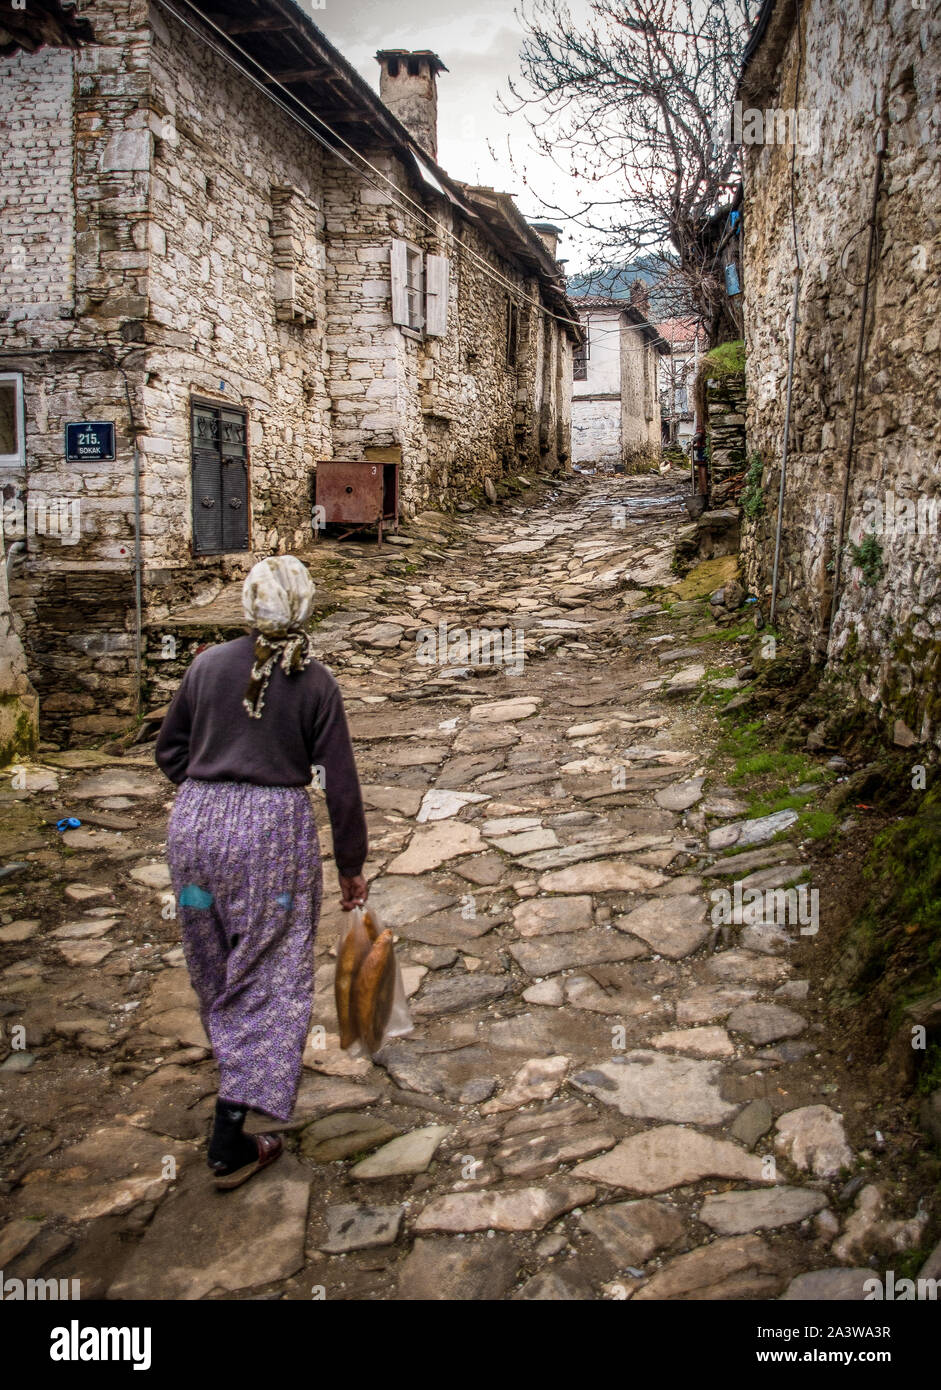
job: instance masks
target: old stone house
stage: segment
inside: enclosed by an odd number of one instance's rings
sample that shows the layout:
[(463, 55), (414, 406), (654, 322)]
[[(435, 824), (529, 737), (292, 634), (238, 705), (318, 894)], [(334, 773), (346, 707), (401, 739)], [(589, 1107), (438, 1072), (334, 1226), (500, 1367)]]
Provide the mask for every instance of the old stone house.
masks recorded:
[(47, 727), (73, 737), (127, 728), (140, 699), (142, 635), (176, 604), (206, 601), (266, 553), (303, 550), (311, 540), (312, 481), (320, 460), (397, 463), (401, 512), (448, 504), (506, 471), (557, 470), (569, 463), (571, 351), (581, 336), (555, 256), (504, 195), (454, 182), (435, 161), (436, 83), (444, 64), (431, 53), (381, 52), (379, 97), (290, 0), (78, 0), (76, 49), (44, 33), (45, 46), (11, 41), (0, 60), (0, 135), (5, 187), (0, 219), (0, 389), (14, 423), (2, 465), (6, 497), (21, 519), (10, 593)]
[(853, 0), (836, 7), (823, 0), (765, 0), (748, 52), (737, 96), (753, 136), (744, 139), (744, 272), (748, 454), (762, 461), (763, 506), (746, 530), (745, 555), (748, 583), (764, 602), (771, 596), (791, 333), (794, 328), (794, 378), (782, 521), (776, 621), (820, 659), (825, 659), (848, 694), (873, 710), (898, 742), (941, 738), (941, 592), (937, 527), (940, 485), (938, 415), (941, 381), (941, 167), (938, 160), (941, 80), (941, 21), (937, 5)]
[(585, 331), (585, 342), (576, 348), (573, 363), (572, 428), (572, 453), (574, 462), (627, 466), (655, 455), (661, 444), (659, 361), (670, 348), (640, 308), (626, 300), (597, 295), (572, 296)]
[(659, 359), (659, 381), (663, 442), (676, 444), (685, 449), (691, 440), (695, 429), (695, 411), (694, 388), (700, 360), (708, 346), (703, 326), (696, 319), (671, 317), (660, 321), (657, 326), (660, 335), (668, 345), (669, 351)]

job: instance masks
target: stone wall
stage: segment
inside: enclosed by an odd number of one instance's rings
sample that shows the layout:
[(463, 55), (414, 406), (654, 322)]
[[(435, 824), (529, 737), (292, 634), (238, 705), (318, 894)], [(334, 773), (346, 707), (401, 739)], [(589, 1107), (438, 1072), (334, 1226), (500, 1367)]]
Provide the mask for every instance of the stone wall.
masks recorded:
[(38, 739), (38, 702), (35, 691), (27, 675), (27, 663), (22, 643), (13, 623), (8, 590), (4, 536), (0, 528), (0, 766), (4, 766), (18, 756), (31, 753)]
[[(134, 497), (136, 412), (143, 380), (137, 353), (146, 305), (147, 255), (141, 232), (147, 219), (149, 141), (147, 4), (139, 0), (86, 5), (99, 43), (69, 54), (52, 49), (0, 61), (4, 164), (19, 171), (5, 206), (0, 287), (0, 370), (23, 373), (26, 422), (26, 470), (5, 477), (6, 493), (26, 498), (25, 555), (11, 571), (10, 596), (14, 624), (26, 651), (29, 675), (40, 695), (46, 733), (100, 734), (128, 727), (136, 707)], [(110, 419), (116, 424), (116, 460), (67, 465), (62, 441), (66, 421)], [(66, 506), (79, 532), (30, 523), (30, 515)]]
[[(809, 650), (825, 658), (849, 697), (870, 705), (890, 726), (898, 719), (918, 738), (941, 741), (941, 617), (937, 536), (929, 517), (939, 498), (938, 404), (941, 387), (941, 221), (938, 217), (941, 171), (938, 160), (941, 33), (937, 8), (883, 0), (849, 0), (842, 6), (807, 0), (798, 33), (784, 9), (746, 73), (741, 94), (744, 106), (808, 108), (820, 137), (796, 146), (795, 219), (802, 262), (789, 466), (784, 507), (779, 622)], [(792, 146), (768, 143), (746, 146), (744, 227), (748, 448), (764, 458), (765, 514), (746, 530), (745, 561), (749, 586), (766, 602), (770, 589), (795, 257), (790, 209)], [(843, 488), (878, 128), (883, 114), (887, 133), (856, 434), (850, 478), (842, 584), (834, 623), (830, 625), (834, 563)], [(870, 565), (856, 564), (848, 543), (860, 544), (869, 535)], [(898, 499), (916, 515), (915, 526), (898, 525)]]
[(73, 53), (69, 50), (43, 49), (34, 54), (22, 54), (13, 60), (0, 60), (0, 127), (6, 132), (3, 165), (3, 197), (0, 206), (0, 304), (38, 317), (42, 312), (53, 318), (72, 305), (74, 206), (72, 194), (72, 115)]
[(645, 461), (659, 452), (661, 441), (661, 418), (657, 377), (658, 371), (658, 355), (650, 343), (646, 341), (643, 330), (636, 325), (626, 323), (622, 332), (621, 357), (622, 448), (625, 462)]
[[(424, 207), (427, 218), (395, 206), (390, 189), (341, 163), (170, 16), (143, 0), (91, 0), (84, 7), (98, 42), (75, 53), (19, 54), (0, 63), (0, 136), (14, 192), (5, 204), (0, 263), (0, 369), (24, 373), (27, 468), (3, 481), (21, 493), (78, 502), (79, 535), (31, 534), (11, 587), (11, 604), (51, 736), (98, 735), (126, 729), (138, 705), (137, 625), (159, 624), (174, 606), (209, 600), (265, 553), (304, 550), (311, 540), (312, 477), (319, 459), (384, 457), (400, 460), (403, 512), (450, 504), (506, 472), (563, 468), (570, 456), (570, 348), (561, 326), (539, 308), (539, 286), (386, 149), (363, 150), (400, 191)], [(249, 549), (216, 555), (192, 553), (191, 410), (193, 398), (245, 410), (248, 419)], [(451, 259), (447, 335), (421, 340), (392, 325), (389, 253), (394, 236)], [(116, 459), (72, 466), (64, 461), (63, 425), (86, 419), (115, 421)], [(135, 477), (140, 479), (142, 613), (136, 613)], [(507, 298), (518, 306), (519, 346), (515, 362), (507, 361)]]
[[(392, 186), (359, 181), (345, 166), (325, 164), (324, 179), (327, 255), (326, 389), (332, 404), (332, 451), (336, 458), (400, 457), (400, 498), (405, 516), (423, 508), (445, 506), (507, 471), (558, 468), (569, 460), (571, 444), (566, 407), (571, 376), (569, 344), (560, 326), (538, 308), (538, 282), (496, 254), (488, 239), (454, 215), (447, 201), (419, 187), (397, 158), (372, 149), (366, 156)], [(390, 246), (395, 237), (450, 261), (447, 334), (420, 338), (391, 323)], [(519, 312), (518, 350), (514, 364), (507, 361), (507, 304), (511, 297)], [(405, 199), (421, 203), (427, 215), (412, 212)]]
[[(317, 459), (329, 455), (330, 422), (324, 370), (325, 273), (322, 148), (225, 62), (163, 11), (153, 8), (152, 109), (159, 134), (154, 146), (148, 232), (149, 269), (148, 380), (143, 392), (148, 427), (140, 441), (145, 481), (144, 545), (148, 576), (147, 597), (157, 618), (165, 604), (190, 598), (195, 583), (203, 595), (265, 554), (301, 549), (310, 542), (310, 478)], [(192, 507), (190, 405), (193, 398), (246, 411), (248, 419), (249, 551), (193, 556), (189, 545)]]
[(573, 398), (573, 420), (572, 437), (573, 457), (576, 462), (612, 464), (622, 462), (621, 434), (621, 405), (619, 396), (612, 399)]
[(705, 385), (706, 414), (710, 464), (710, 505), (714, 507), (726, 507), (737, 500), (742, 488), (747, 467), (746, 442), (746, 391), (744, 374), (735, 373), (717, 377), (707, 377)]

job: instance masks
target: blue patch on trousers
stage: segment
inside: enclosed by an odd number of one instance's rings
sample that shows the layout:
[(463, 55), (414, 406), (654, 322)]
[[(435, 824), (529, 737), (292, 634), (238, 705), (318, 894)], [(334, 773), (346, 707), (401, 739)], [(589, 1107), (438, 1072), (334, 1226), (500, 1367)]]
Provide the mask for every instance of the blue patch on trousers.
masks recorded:
[(178, 900), (181, 907), (187, 907), (199, 909), (208, 909), (214, 901), (212, 894), (195, 884), (187, 884), (181, 889)]
[(276, 895), (275, 901), (278, 905), (288, 909), (293, 905), (293, 895), (284, 891), (283, 893)]

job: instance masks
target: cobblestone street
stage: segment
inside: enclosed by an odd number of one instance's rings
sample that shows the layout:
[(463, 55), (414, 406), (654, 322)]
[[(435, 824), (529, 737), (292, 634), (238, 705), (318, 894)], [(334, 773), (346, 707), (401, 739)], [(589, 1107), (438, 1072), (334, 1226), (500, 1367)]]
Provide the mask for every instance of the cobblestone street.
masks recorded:
[[(681, 580), (671, 570), (677, 530), (686, 523), (678, 473), (642, 478), (576, 478), (480, 513), (424, 514), (384, 548), (321, 541), (312, 569), (334, 605), (316, 628), (317, 651), (343, 688), (369, 815), (371, 902), (395, 932), (416, 1028), (370, 1061), (340, 1052), (333, 1001), (333, 954), (341, 920), (333, 863), (327, 862), (311, 1035), (296, 1115), (285, 1127), (289, 1154), (246, 1187), (225, 1197), (212, 1191), (204, 1157), (217, 1080), (184, 966), (163, 850), (170, 791), (145, 742), (121, 756), (89, 750), (41, 753), (3, 794), (0, 953), (0, 1212), (0, 1266), (7, 1276), (81, 1278), (82, 1298), (744, 1299), (860, 1297), (873, 1235), (896, 1251), (918, 1247), (928, 1216), (911, 1201), (896, 1221), (883, 1208), (877, 1111), (844, 1076), (840, 1039), (830, 1036), (816, 997), (828, 922), (825, 899), (818, 933), (756, 913), (717, 917), (717, 889), (783, 890), (806, 878), (813, 843), (798, 809), (762, 814), (746, 783), (731, 781), (722, 720), (754, 676), (749, 633), (708, 600), (734, 574), (735, 558), (710, 560)], [(839, 772), (821, 756), (793, 789), (812, 812)], [(502, 664), (474, 664), (497, 631)], [(57, 832), (65, 815), (82, 826)]]

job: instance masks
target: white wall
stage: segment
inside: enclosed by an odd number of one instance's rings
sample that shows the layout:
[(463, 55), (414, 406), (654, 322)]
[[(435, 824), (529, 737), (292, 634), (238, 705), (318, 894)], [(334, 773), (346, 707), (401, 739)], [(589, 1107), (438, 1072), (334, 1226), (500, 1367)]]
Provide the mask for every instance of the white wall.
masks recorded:
[(572, 456), (575, 463), (609, 463), (620, 462), (622, 457), (621, 436), (621, 407), (619, 399), (597, 400), (579, 400), (576, 396), (572, 404)]
[(587, 323), (590, 338), (587, 380), (573, 381), (573, 397), (605, 393), (619, 395), (621, 390), (620, 369), (620, 313), (614, 309), (579, 314), (582, 323)]
[(579, 317), (589, 326), (589, 354), (587, 380), (573, 382), (572, 422), (572, 453), (574, 462), (622, 462), (632, 453), (660, 447), (659, 356), (645, 340), (642, 330), (627, 321), (622, 312), (616, 309), (584, 311)]
[(588, 325), (589, 349), (587, 380), (573, 380), (572, 419), (572, 456), (575, 463), (619, 463), (622, 457), (621, 412), (621, 314), (616, 310), (597, 310), (579, 314), (582, 322)]

